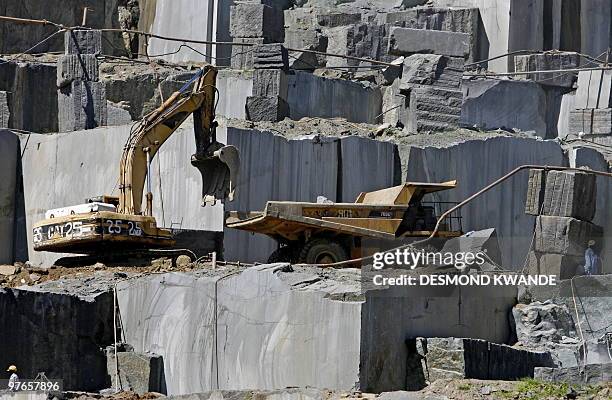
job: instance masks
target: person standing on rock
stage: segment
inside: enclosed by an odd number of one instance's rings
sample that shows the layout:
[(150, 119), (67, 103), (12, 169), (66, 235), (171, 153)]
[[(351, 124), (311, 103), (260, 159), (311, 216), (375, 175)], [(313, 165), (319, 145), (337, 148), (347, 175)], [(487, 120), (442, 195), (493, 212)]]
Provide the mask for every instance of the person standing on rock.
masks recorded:
[(598, 255), (593, 248), (596, 243), (594, 240), (589, 240), (587, 248), (585, 252), (585, 262), (584, 269), (585, 275), (591, 276), (592, 275), (596, 275), (600, 274), (601, 270), (601, 259)]
[(14, 365), (10, 365), (7, 370), (7, 372), (11, 372), (11, 373), (8, 384), (8, 388), (13, 391), (17, 390), (18, 377), (17, 372), (17, 367)]

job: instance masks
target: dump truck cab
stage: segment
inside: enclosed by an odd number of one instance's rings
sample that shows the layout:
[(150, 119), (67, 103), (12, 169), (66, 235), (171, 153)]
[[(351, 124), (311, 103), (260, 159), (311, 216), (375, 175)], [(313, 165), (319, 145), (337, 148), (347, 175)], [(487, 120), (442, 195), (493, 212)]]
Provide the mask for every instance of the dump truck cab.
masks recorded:
[[(333, 263), (363, 256), (364, 239), (392, 241), (403, 238), (421, 238), (430, 236), (433, 232), (439, 215), (456, 203), (444, 202), (428, 202), (422, 201), (427, 194), (455, 188), (457, 184), (456, 180), (442, 183), (430, 183), (408, 182), (401, 185), (375, 191), (360, 193), (354, 203), (335, 203), (329, 202), (319, 203), (280, 201), (269, 201), (262, 212), (228, 212), (226, 220), (227, 227), (266, 235), (276, 240), (280, 247), (269, 257), (268, 262), (282, 261), (315, 264)], [(444, 220), (435, 236), (442, 237), (455, 237), (462, 235), (461, 217), (457, 212)]]

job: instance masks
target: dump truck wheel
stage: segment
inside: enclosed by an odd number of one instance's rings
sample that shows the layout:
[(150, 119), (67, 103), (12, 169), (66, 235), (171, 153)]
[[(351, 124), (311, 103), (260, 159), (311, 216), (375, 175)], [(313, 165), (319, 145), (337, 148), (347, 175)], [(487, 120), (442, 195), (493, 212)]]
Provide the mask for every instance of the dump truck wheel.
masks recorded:
[(318, 238), (310, 241), (304, 246), (300, 254), (300, 261), (307, 264), (327, 264), (344, 261), (348, 260), (348, 255), (345, 249), (339, 243), (323, 238)]
[(293, 252), (290, 247), (284, 246), (286, 247), (280, 247), (269, 255), (267, 262), (269, 263), (288, 262), (293, 262)]

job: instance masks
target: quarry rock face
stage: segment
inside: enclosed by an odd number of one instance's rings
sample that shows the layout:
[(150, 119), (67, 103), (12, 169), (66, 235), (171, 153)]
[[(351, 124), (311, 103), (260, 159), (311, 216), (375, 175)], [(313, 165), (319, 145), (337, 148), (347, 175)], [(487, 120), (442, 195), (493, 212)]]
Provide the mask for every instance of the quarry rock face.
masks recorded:
[(461, 123), (467, 126), (483, 129), (496, 129), (500, 128), (507, 129), (516, 128), (526, 131), (535, 131), (538, 135), (545, 137), (548, 128), (546, 122), (546, 96), (544, 90), (537, 84), (530, 82), (495, 80), (468, 80), (463, 83), (464, 100), (461, 110)]
[(112, 306), (113, 302), (112, 295), (107, 292), (101, 292), (86, 296), (51, 293), (44, 289), (33, 289), (26, 287), (19, 289), (0, 289), (0, 308), (4, 317), (0, 327), (0, 362), (9, 365), (18, 363), (22, 376), (35, 376), (43, 370), (48, 378), (63, 379), (64, 389), (96, 391), (108, 387), (105, 356), (100, 346), (110, 345), (113, 340)]
[(546, 303), (534, 302), (527, 305), (519, 304), (513, 308), (512, 312), (516, 326), (517, 337), (520, 342), (527, 346), (534, 345), (541, 345), (553, 342), (560, 342), (563, 337), (573, 336), (575, 333), (575, 329), (572, 318), (569, 311), (566, 307), (549, 302)]
[[(0, 27), (0, 367), (17, 364), (20, 377), (33, 377), (43, 370), (48, 378), (63, 378), (65, 389), (111, 394), (115, 387), (141, 394), (153, 391), (186, 400), (324, 400), (359, 397), (398, 400), (435, 396), (419, 391), (444, 387), (442, 379), (516, 380), (528, 377), (561, 384), (610, 382), (609, 336), (612, 283), (610, 275), (582, 276), (589, 240), (603, 260), (603, 273), (611, 273), (612, 180), (588, 171), (610, 172), (612, 136), (612, 73), (604, 68), (612, 36), (612, 7), (607, 0), (555, 1), (531, 0), (128, 0), (89, 0), (86, 9), (76, 0), (0, 1), (2, 15), (50, 21), (26, 24), (4, 19)], [(370, 285), (369, 268), (323, 268), (267, 262), (280, 243), (267, 236), (223, 227), (227, 211), (262, 211), (269, 200), (352, 204), (360, 194), (409, 182), (458, 182), (455, 189), (427, 194), (422, 200), (451, 208), (517, 167), (528, 164), (542, 166), (516, 175), (462, 206), (458, 236), (436, 243), (435, 249), (456, 254), (486, 252), (486, 264), (465, 276), (498, 275), (500, 269), (527, 275), (555, 275), (557, 285), (535, 286), (412, 288)], [(217, 140), (239, 149), (241, 162), (235, 201), (201, 208), (202, 178), (190, 162), (196, 146), (192, 118), (177, 129), (151, 161), (147, 173), (157, 225), (171, 229), (178, 248), (186, 249), (179, 258), (160, 257), (140, 270), (132, 265), (106, 266), (98, 262), (75, 270), (50, 266), (65, 254), (33, 251), (33, 225), (50, 209), (75, 205), (99, 195), (117, 195), (120, 158), (136, 121), (143, 120), (191, 80), (205, 62), (219, 67), (214, 105)], [(360, 257), (361, 236), (350, 238), (357, 248), (350, 258)], [(568, 166), (583, 172), (550, 170)], [(479, 394), (491, 395), (488, 381)], [(310, 240), (311, 231), (304, 231), (299, 240)]]
[(14, 233), (15, 229), (16, 199), (17, 172), (19, 149), (18, 139), (12, 132), (5, 130), (0, 130), (0, 169), (1, 173), (0, 180), (0, 235), (3, 239), (0, 243), (0, 264), (13, 263), (15, 242)]
[[(508, 324), (506, 315), (514, 301), (515, 289), (490, 299), (485, 303), (477, 301), (478, 294), (451, 293), (450, 297), (412, 298), (398, 298), (401, 292), (384, 290), (364, 297), (359, 293), (359, 276), (349, 270), (343, 274), (350, 279), (322, 280), (308, 271), (288, 271), (286, 263), (255, 266), (239, 274), (223, 273), (187, 274), (175, 273), (142, 278), (118, 287), (119, 302), (127, 341), (134, 346), (135, 351), (154, 351), (163, 356), (168, 394), (205, 391), (212, 387), (241, 389), (321, 385), (328, 388), (349, 389), (356, 385), (364, 390), (394, 390), (404, 385), (407, 369), (404, 336), (441, 335), (461, 336), (465, 329), (442, 322), (439, 313), (449, 313), (449, 307), (460, 299), (466, 311), (480, 307), (480, 311), (471, 315), (488, 315), (491, 323), (471, 333), (485, 339), (504, 342)], [(391, 356), (395, 367), (375, 370), (382, 360)], [(410, 310), (402, 322), (392, 317), (400, 310)]]

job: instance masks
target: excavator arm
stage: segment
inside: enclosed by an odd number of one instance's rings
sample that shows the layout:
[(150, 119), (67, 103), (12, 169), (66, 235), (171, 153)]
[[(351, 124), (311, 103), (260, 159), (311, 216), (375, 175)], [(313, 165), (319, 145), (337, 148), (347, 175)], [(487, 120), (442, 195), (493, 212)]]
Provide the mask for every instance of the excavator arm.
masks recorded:
[[(194, 125), (196, 144), (196, 151), (190, 162), (202, 173), (203, 189), (203, 204), (213, 204), (218, 200), (233, 199), (240, 163), (237, 149), (232, 146), (225, 146), (217, 142), (215, 130), (217, 124), (215, 120), (216, 80), (217, 70), (211, 66), (206, 66), (199, 71), (180, 91), (176, 92), (159, 107), (144, 118), (131, 132), (125, 146), (121, 159), (119, 185), (120, 190), (118, 212), (126, 214), (141, 215), (143, 195), (146, 177), (150, 175), (150, 165), (153, 158), (163, 144), (193, 112), (194, 116)], [(152, 195), (149, 183), (146, 193), (146, 215), (152, 215)], [(193, 90), (188, 90), (193, 83)]]

